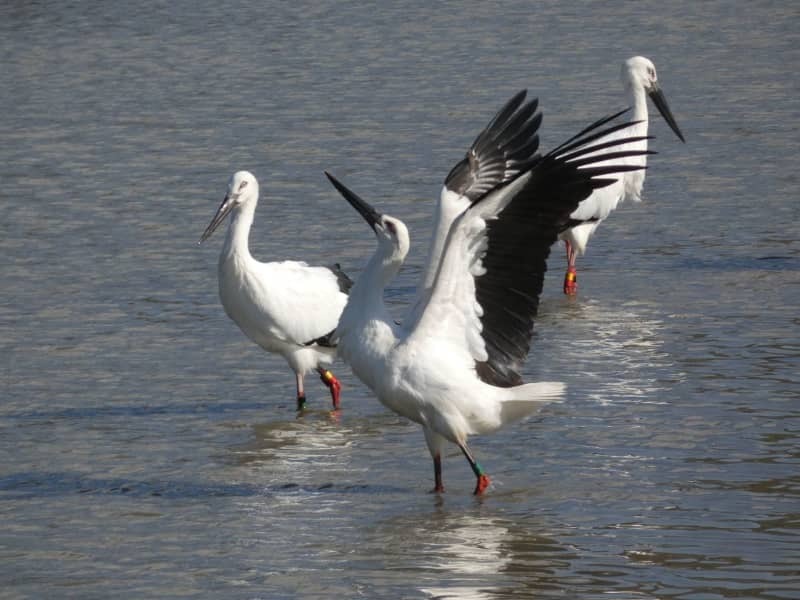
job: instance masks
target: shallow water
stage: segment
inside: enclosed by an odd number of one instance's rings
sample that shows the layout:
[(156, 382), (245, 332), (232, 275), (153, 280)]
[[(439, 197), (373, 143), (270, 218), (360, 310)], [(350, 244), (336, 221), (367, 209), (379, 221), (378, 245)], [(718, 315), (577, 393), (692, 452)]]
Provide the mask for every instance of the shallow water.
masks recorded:
[[(11, 2), (0, 8), (0, 135), (2, 294), (0, 302), (0, 598), (214, 597), (253, 598), (796, 598), (800, 584), (800, 361), (798, 300), (800, 289), (796, 152), (800, 11), (791, 3), (704, 3), (691, 7), (657, 3), (573, 5), (553, 2), (396, 4), (378, 10), (354, 3), (101, 3)], [(536, 417), (471, 443), (495, 483), (484, 498), (471, 497), (472, 474), (456, 452), (445, 459), (446, 495), (431, 495), (431, 462), (418, 427), (386, 411), (341, 363), (335, 367), (345, 386), (341, 415), (330, 415), (326, 390), (309, 377), (310, 412), (295, 417), (293, 379), (284, 362), (253, 347), (224, 316), (216, 295), (215, 267), (221, 236), (196, 246), (235, 169), (248, 168), (261, 179), (262, 195), (251, 244), (260, 259), (335, 260), (356, 277), (373, 245), (370, 233), (327, 184), (321, 170), (330, 169), (366, 198), (409, 223), (415, 245), (406, 268), (387, 294), (398, 311), (410, 300), (425, 251), (430, 211), (443, 177), (500, 104), (524, 86), (541, 99), (545, 150), (621, 104), (617, 65), (636, 52), (651, 57), (688, 144), (680, 144), (659, 117), (653, 118), (654, 148), (642, 204), (623, 206), (597, 233), (579, 264), (580, 296), (568, 300), (560, 292), (564, 252), (554, 250), (526, 378), (565, 380), (568, 396)]]

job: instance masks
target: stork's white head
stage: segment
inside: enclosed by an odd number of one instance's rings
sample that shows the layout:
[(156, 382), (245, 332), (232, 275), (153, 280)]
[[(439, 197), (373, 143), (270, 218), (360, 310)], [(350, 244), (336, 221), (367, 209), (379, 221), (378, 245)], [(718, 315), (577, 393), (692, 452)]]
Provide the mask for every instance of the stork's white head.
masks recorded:
[(621, 77), (623, 85), (627, 88), (634, 86), (639, 87), (647, 93), (658, 87), (658, 80), (655, 66), (648, 58), (641, 56), (635, 56), (623, 62), (621, 70)]
[(648, 59), (642, 56), (635, 56), (623, 62), (621, 70), (621, 78), (625, 90), (635, 98), (643, 92), (649, 97), (667, 123), (680, 140), (686, 142), (670, 109), (665, 96), (659, 85), (655, 65)]
[(247, 205), (253, 206), (257, 203), (259, 194), (259, 188), (258, 183), (254, 175), (248, 171), (238, 171), (232, 175), (229, 181), (227, 193), (214, 217), (201, 237), (200, 242), (204, 242), (225, 219), (229, 213)]
[(407, 255), (410, 247), (410, 237), (406, 225), (399, 219), (386, 215), (380, 215), (380, 218), (372, 227), (375, 232), (380, 247), (389, 261), (402, 263)]
[(232, 175), (229, 181), (227, 194), (238, 206), (258, 198), (258, 182), (254, 175), (248, 171), (243, 170), (237, 172)]

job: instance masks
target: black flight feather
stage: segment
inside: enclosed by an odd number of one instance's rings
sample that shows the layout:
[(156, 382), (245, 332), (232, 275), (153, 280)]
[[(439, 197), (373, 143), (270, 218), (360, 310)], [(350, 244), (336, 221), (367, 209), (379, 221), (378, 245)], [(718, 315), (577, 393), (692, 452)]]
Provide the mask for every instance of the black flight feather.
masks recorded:
[(463, 159), (455, 165), (446, 178), (445, 183), (447, 188), (474, 201), (482, 197), (490, 190), (513, 179), (530, 167), (531, 161), (538, 158), (537, 151), (539, 142), (537, 132), (542, 120), (541, 113), (537, 113), (538, 99), (525, 100), (527, 92), (523, 90), (514, 95), (501, 109), (477, 137)]
[[(342, 293), (348, 294), (353, 285), (353, 281), (349, 277), (341, 268), (340, 263), (325, 266), (336, 276), (339, 289)], [(322, 336), (301, 344), (305, 346), (317, 345), (325, 347), (337, 347), (333, 340), (335, 329)]]
[[(520, 373), (529, 350), (549, 253), (559, 233), (570, 221), (570, 214), (596, 189), (614, 182), (616, 178), (602, 176), (643, 168), (633, 165), (592, 165), (605, 161), (643, 155), (646, 151), (612, 150), (641, 138), (631, 137), (601, 143), (587, 149), (587, 144), (631, 125), (631, 123), (599, 129), (620, 114), (597, 121), (543, 157), (536, 156), (530, 169), (519, 172), (507, 181), (499, 182), (492, 191), (502, 192), (502, 188), (530, 171), (529, 178), (497, 218), (487, 221), (487, 248), (481, 262), (486, 272), (475, 278), (476, 298), (483, 310), (481, 318), (482, 334), (488, 356), (487, 361), (476, 361), (476, 372), (484, 382), (503, 387), (520, 385), (522, 381)], [(473, 207), (490, 194), (486, 192), (480, 198), (471, 198)], [(591, 156), (585, 155), (609, 148), (608, 153)]]
[(354, 283), (345, 272), (341, 269), (341, 265), (337, 262), (332, 265), (328, 265), (326, 266), (337, 278), (339, 289), (342, 293), (348, 294)]

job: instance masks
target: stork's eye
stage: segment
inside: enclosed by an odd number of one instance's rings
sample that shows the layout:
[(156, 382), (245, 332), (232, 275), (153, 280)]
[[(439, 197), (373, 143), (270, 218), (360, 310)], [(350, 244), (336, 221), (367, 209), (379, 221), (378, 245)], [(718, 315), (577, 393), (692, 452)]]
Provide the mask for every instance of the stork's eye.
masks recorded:
[(240, 192), (248, 185), (248, 181), (242, 181), (239, 186), (238, 189), (239, 193)]
[(387, 221), (385, 222), (386, 228), (393, 236), (396, 236), (397, 232), (395, 224), (391, 221)]
[(649, 77), (653, 80), (657, 79), (656, 78), (655, 70), (652, 68), (648, 68), (648, 73)]

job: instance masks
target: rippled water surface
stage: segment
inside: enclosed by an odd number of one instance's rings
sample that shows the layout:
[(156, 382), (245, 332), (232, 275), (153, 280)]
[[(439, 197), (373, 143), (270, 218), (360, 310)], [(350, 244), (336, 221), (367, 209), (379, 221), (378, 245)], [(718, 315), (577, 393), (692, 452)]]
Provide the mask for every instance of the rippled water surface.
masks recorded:
[[(563, 598), (790, 599), (800, 591), (800, 259), (797, 154), (800, 12), (793, 2), (617, 3), (313, 3), (301, 2), (5, 2), (0, 8), (0, 194), (3, 217), (0, 221), (0, 598)], [(532, 419), (472, 443), (495, 483), (485, 498), (473, 498), (470, 468), (456, 452), (445, 459), (446, 495), (431, 495), (431, 464), (420, 428), (388, 413), (340, 362), (335, 369), (345, 385), (341, 415), (329, 414), (327, 391), (312, 377), (307, 382), (311, 411), (295, 416), (293, 377), (283, 361), (252, 346), (223, 314), (216, 293), (216, 261), (222, 235), (196, 246), (235, 169), (249, 168), (260, 178), (262, 196), (250, 245), (258, 258), (338, 262), (356, 277), (373, 247), (372, 234), (326, 183), (321, 171), (330, 169), (382, 209), (407, 221), (415, 244), (406, 268), (387, 293), (398, 311), (410, 300), (425, 252), (431, 208), (445, 174), (501, 103), (524, 86), (542, 100), (542, 148), (551, 148), (590, 121), (622, 106), (618, 64), (633, 53), (651, 57), (688, 144), (681, 144), (658, 117), (643, 204), (626, 205), (601, 227), (579, 264), (580, 295), (569, 300), (560, 293), (564, 250), (554, 251), (526, 377), (566, 381), (567, 396)]]

